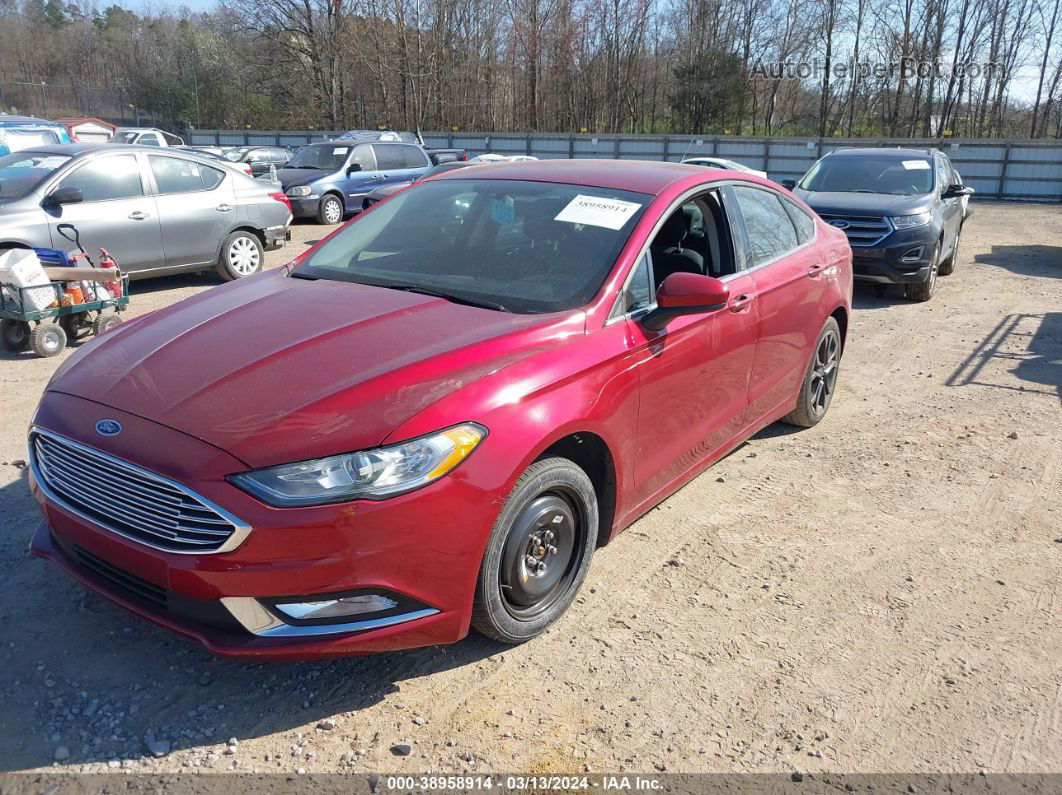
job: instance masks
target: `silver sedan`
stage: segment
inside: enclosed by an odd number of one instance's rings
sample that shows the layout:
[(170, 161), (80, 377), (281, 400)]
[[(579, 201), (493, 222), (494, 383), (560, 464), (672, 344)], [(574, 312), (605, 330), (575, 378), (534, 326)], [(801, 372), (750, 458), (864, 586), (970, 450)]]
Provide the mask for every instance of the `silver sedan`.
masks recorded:
[(61, 223), (76, 226), (86, 249), (106, 248), (124, 271), (136, 278), (216, 268), (222, 278), (231, 281), (260, 271), (266, 249), (281, 247), (289, 237), (290, 205), (278, 186), (255, 180), (233, 168), (189, 152), (173, 152), (152, 147), (105, 144), (76, 144), (35, 147), (0, 157), (0, 250), (16, 247), (70, 248), (57, 229)]

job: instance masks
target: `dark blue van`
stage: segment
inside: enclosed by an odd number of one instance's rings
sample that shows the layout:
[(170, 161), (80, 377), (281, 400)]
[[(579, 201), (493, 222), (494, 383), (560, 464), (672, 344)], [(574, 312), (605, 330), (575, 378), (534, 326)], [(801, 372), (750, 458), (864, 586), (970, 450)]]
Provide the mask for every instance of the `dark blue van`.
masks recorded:
[(0, 113), (0, 156), (38, 146), (71, 143), (67, 130), (63, 125), (46, 120), (32, 117), (13, 116)]
[(300, 149), (277, 175), (291, 204), (294, 217), (315, 218), (319, 223), (332, 225), (340, 223), (346, 214), (362, 210), (362, 199), (367, 193), (384, 186), (409, 184), (431, 169), (432, 163), (421, 146), (404, 142), (362, 141), (339, 139), (333, 141), (311, 144)]

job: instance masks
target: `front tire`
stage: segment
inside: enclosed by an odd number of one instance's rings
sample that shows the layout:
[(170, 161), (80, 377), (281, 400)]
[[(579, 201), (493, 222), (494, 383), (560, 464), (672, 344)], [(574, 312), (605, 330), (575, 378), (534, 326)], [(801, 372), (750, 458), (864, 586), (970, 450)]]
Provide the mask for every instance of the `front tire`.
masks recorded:
[(597, 537), (598, 507), (593, 485), (583, 470), (568, 459), (550, 458), (533, 463), (521, 476), (502, 509), (488, 540), (482, 561), (473, 604), (472, 625), (479, 632), (493, 639), (507, 643), (521, 643), (541, 634), (565, 612), (575, 597), (588, 571)]
[(30, 333), (30, 344), (34, 352), (38, 355), (46, 358), (55, 356), (62, 352), (69, 340), (63, 327), (56, 323), (47, 322), (38, 324)]
[(940, 270), (940, 259), (941, 246), (939, 241), (935, 244), (932, 255), (930, 271), (927, 280), (920, 283), (908, 284), (906, 287), (906, 294), (909, 299), (916, 302), (924, 302), (928, 301), (933, 297), (935, 290), (936, 280)]
[(332, 194), (328, 194), (321, 198), (318, 210), (317, 217), (318, 224), (329, 225), (335, 225), (341, 222), (343, 218), (344, 210), (342, 202), (338, 197)]
[(796, 409), (782, 418), (782, 422), (801, 427), (811, 427), (817, 424), (825, 415), (830, 405), (836, 386), (842, 349), (840, 329), (836, 319), (830, 317), (825, 324), (819, 336), (801, 388)]
[(264, 257), (264, 252), (261, 240), (252, 232), (242, 230), (231, 233), (225, 240), (222, 247), (221, 256), (217, 265), (217, 272), (224, 281), (231, 281), (253, 275), (261, 270)]

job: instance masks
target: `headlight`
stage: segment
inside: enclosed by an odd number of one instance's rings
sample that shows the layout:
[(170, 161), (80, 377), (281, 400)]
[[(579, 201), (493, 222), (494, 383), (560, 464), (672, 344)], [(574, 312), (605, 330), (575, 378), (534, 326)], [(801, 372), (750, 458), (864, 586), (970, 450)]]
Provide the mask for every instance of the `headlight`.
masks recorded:
[(296, 186), (287, 189), (286, 194), (289, 196), (293, 196), (297, 197), (310, 195), (312, 189), (307, 184), (302, 186)]
[(487, 434), (485, 427), (472, 423), (467, 423), (434, 434), (387, 447), (250, 471), (229, 477), (231, 482), (267, 503), (277, 507), (296, 507), (347, 501), (361, 498), (380, 499), (417, 489), (449, 473), (475, 449)]
[(931, 222), (932, 216), (930, 212), (917, 213), (917, 214), (893, 217), (890, 220), (896, 230), (900, 230), (913, 228), (925, 225)]

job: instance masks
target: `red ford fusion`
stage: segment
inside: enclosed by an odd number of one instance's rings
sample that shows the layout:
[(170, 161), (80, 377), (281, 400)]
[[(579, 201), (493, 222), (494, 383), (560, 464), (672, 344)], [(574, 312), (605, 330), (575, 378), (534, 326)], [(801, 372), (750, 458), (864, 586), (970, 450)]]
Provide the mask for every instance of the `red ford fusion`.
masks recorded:
[(666, 163), (608, 161), (544, 161), (473, 167), (433, 178), (376, 205), (284, 267), (210, 290), (109, 332), (68, 358), (51, 381), (30, 427), (31, 487), (44, 512), (31, 549), (124, 608), (228, 656), (295, 658), (374, 652), (458, 641), (473, 629), (515, 644), (538, 635), (571, 605), (597, 548), (759, 429), (778, 420), (809, 427), (823, 418), (834, 394), (851, 309), (851, 253), (844, 233), (825, 225), (799, 200), (758, 176)]

